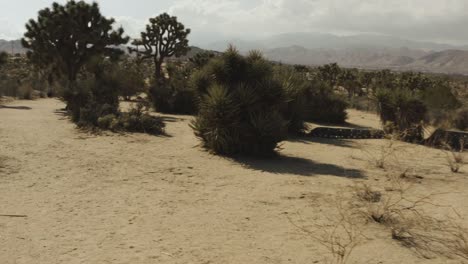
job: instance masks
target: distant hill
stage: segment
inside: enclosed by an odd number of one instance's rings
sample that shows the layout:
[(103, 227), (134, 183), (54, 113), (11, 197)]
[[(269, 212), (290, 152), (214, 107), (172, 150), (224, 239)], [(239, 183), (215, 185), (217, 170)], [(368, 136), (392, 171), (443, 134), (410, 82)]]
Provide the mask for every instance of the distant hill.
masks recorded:
[(253, 49), (265, 50), (293, 46), (300, 46), (309, 49), (338, 49), (361, 48), (400, 48), (404, 47), (410, 49), (415, 49), (429, 51), (440, 51), (450, 49), (455, 49), (468, 50), (468, 46), (457, 46), (446, 44), (410, 40), (392, 36), (369, 34), (362, 34), (350, 36), (339, 36), (331, 34), (315, 33), (286, 33), (253, 40), (234, 39), (203, 44), (202, 47), (215, 50), (221, 51), (225, 50), (228, 44), (234, 44), (240, 50), (244, 52)]
[(9, 41), (0, 39), (0, 52), (2, 52), (2, 51), (14, 54), (17, 53), (25, 53), (26, 51), (22, 46), (21, 41), (19, 40), (15, 40)]
[(215, 54), (216, 55), (220, 55), (221, 53), (221, 52), (210, 50), (206, 50), (198, 47), (192, 46), (191, 45), (189, 52), (184, 56), (180, 58), (182, 59), (186, 59), (191, 58), (200, 53), (205, 52), (210, 52)]
[(432, 72), (453, 73), (468, 74), (468, 51), (462, 50), (444, 50), (446, 51), (433, 52), (416, 60), (412, 63), (407, 65), (408, 68), (413, 69), (420, 69), (426, 71)]
[(422, 50), (414, 50), (406, 48), (357, 48), (335, 49), (308, 49), (298, 46), (291, 46), (293, 47), (280, 48), (264, 51), (265, 56), (273, 60), (280, 61), (292, 64), (319, 65), (336, 62), (344, 66), (353, 67), (389, 67), (400, 66), (412, 63), (419, 58), (430, 53)]
[[(0, 52), (2, 51), (15, 54), (16, 53), (26, 53), (26, 49), (23, 48), (20, 40), (16, 40), (10, 41), (0, 39)], [(201, 52), (207, 51), (198, 47), (192, 46), (191, 46), (189, 51), (186, 56), (185, 55), (182, 59), (186, 58), (190, 58)], [(125, 46), (121, 46), (120, 48), (125, 51), (127, 52), (127, 48)], [(214, 51), (209, 51), (216, 54), (220, 54), (220, 52)]]
[(468, 74), (468, 46), (459, 46), (430, 42), (409, 40), (397, 37), (381, 35), (365, 34), (350, 36), (339, 36), (330, 34), (314, 33), (286, 33), (249, 41), (238, 39), (234, 39), (226, 41), (220, 41), (203, 45), (202, 47), (220, 51), (225, 50), (228, 44), (233, 44), (243, 53), (253, 49), (262, 51), (268, 59), (290, 64), (321, 65), (334, 62), (347, 67), (353, 67), (375, 69), (389, 68), (395, 70), (409, 70)]
[[(415, 41), (390, 36), (372, 35), (338, 36), (329, 34), (311, 33), (290, 33), (272, 36), (258, 40), (250, 41), (235, 39), (207, 44), (202, 47), (191, 47), (191, 51), (181, 59), (187, 59), (203, 51), (210, 50), (218, 54), (226, 49), (228, 44), (234, 44), (242, 53), (254, 49), (261, 50), (268, 59), (290, 64), (319, 65), (335, 62), (343, 66), (372, 69), (383, 69), (425, 71), (443, 73), (456, 73), (468, 75), (468, 46), (456, 46), (438, 43)], [(0, 51), (22, 53), (26, 51), (22, 46), (20, 40), (8, 41), (0, 39)]]
[(468, 74), (468, 51), (462, 50), (428, 51), (404, 48), (358, 48), (336, 49), (308, 49), (298, 46), (291, 46), (291, 47), (272, 49), (264, 51), (265, 56), (272, 60), (290, 64), (301, 64), (315, 66), (335, 62), (346, 67), (352, 67), (372, 69), (383, 69), (425, 71), (430, 72)]

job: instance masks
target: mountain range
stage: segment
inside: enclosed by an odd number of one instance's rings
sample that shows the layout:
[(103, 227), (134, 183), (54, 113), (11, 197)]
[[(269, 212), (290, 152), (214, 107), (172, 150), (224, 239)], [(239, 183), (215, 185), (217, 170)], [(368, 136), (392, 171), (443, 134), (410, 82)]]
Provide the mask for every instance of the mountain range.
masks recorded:
[(22, 46), (21, 41), (19, 40), (15, 40), (9, 41), (0, 39), (0, 52), (6, 52), (14, 54), (19, 53), (25, 53), (26, 51)]
[(417, 41), (390, 36), (367, 34), (348, 36), (339, 36), (330, 34), (312, 33), (287, 33), (249, 41), (238, 39), (208, 43), (201, 46), (204, 48), (221, 51), (231, 44), (244, 53), (254, 49), (262, 51), (268, 59), (290, 64), (299, 64), (316, 66), (335, 62), (345, 67), (354, 67), (368, 69), (381, 69), (386, 68), (403, 71), (408, 70), (447, 73), (468, 74), (468, 46), (460, 46), (441, 43)]
[[(253, 40), (234, 39), (207, 43), (197, 43), (197, 46), (207, 50), (222, 51), (226, 49), (229, 44), (233, 44), (241, 53), (246, 53), (250, 50), (260, 50), (270, 60), (291, 64), (299, 64), (315, 66), (335, 62), (344, 67), (354, 67), (366, 69), (381, 69), (386, 68), (399, 71), (405, 71), (409, 70), (444, 73), (468, 74), (468, 46), (454, 45), (441, 43), (417, 41), (391, 36), (367, 34), (348, 36), (342, 36), (319, 33), (286, 33)], [(19, 53), (25, 52), (19, 40), (10, 41), (0, 40), (0, 51)]]

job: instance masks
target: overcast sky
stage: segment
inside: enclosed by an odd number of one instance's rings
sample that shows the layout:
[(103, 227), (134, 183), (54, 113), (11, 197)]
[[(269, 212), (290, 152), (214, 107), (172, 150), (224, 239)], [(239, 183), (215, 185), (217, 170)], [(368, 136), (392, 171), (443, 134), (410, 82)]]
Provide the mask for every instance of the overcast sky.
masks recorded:
[[(179, 20), (192, 30), (192, 39), (194, 44), (232, 38), (251, 39), (274, 34), (292, 32), (316, 32), (340, 34), (373, 33), (393, 35), (410, 39), (435, 41), (458, 44), (468, 44), (468, 0), (130, 0), (99, 0), (103, 14), (117, 19), (129, 35), (136, 36), (143, 28), (148, 18), (164, 12), (178, 16)], [(50, 6), (53, 1), (45, 0), (0, 0), (0, 38), (18, 38), (22, 35), (25, 22), (31, 18), (35, 18), (39, 9)]]

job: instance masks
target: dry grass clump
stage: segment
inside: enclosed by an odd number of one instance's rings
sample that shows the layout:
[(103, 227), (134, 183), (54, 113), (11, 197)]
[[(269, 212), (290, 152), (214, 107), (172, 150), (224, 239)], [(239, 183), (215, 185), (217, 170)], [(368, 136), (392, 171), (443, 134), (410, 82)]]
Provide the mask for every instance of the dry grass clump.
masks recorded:
[(381, 192), (374, 189), (368, 185), (367, 184), (363, 184), (361, 185), (360, 185), (355, 188), (355, 192), (356, 196), (359, 200), (367, 202), (374, 203), (380, 202), (382, 197), (382, 193)]
[(455, 255), (468, 261), (468, 230), (450, 220), (443, 220), (437, 219), (431, 216), (418, 215), (411, 218), (402, 219), (398, 222), (393, 224), (391, 227), (392, 238), (398, 241), (404, 246), (413, 250), (423, 257), (428, 258), (433, 258), (437, 256), (443, 256), (449, 258), (453, 258)]
[(461, 150), (457, 151), (452, 148), (447, 144), (445, 146), (447, 150), (445, 153), (447, 157), (448, 168), (449, 167), (453, 173), (458, 173), (462, 167), (465, 163), (464, 152), (464, 142), (463, 142), (459, 145), (461, 145)]
[(323, 263), (338, 264), (344, 264), (349, 262), (353, 252), (357, 246), (363, 243), (365, 238), (362, 227), (359, 220), (355, 214), (349, 213), (352, 211), (344, 207), (343, 199), (338, 199), (337, 215), (327, 220), (327, 225), (314, 224), (310, 227), (301, 226), (295, 223), (289, 218), (291, 224), (309, 236), (321, 245), (330, 253), (329, 257), (325, 258)]
[(367, 157), (367, 158), (372, 165), (380, 169), (386, 169), (389, 161), (391, 158), (396, 159), (396, 153), (398, 149), (399, 148), (395, 147), (395, 143), (393, 139), (391, 139), (384, 145), (380, 146), (378, 150), (374, 151), (364, 150), (366, 149), (361, 149), (361, 150)]
[[(389, 228), (392, 239), (399, 241), (401, 245), (414, 251), (424, 258), (433, 258), (437, 256), (442, 256), (450, 258), (457, 256), (461, 258), (468, 259), (468, 230), (455, 223), (452, 219), (438, 219), (424, 209), (428, 206), (439, 208), (443, 207), (450, 208), (442, 205), (438, 205), (432, 202), (438, 194), (430, 194), (426, 196), (417, 198), (410, 198), (410, 186), (406, 187), (400, 188), (401, 184), (401, 176), (391, 181), (392, 187), (395, 191), (389, 192), (382, 196), (378, 202), (375, 202), (370, 199), (359, 199), (364, 202), (361, 206), (362, 212), (366, 218), (373, 222), (381, 224)], [(356, 190), (356, 196), (363, 197), (363, 194), (368, 194), (371, 188), (367, 186)]]

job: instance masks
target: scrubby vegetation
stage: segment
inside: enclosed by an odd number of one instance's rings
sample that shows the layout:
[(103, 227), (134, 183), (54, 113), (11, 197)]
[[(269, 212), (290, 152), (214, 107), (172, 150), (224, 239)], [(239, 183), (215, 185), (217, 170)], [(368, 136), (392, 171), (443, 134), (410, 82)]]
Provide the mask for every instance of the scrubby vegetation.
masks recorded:
[[(346, 94), (349, 106), (359, 109), (375, 111), (379, 113), (383, 124), (387, 132), (395, 134), (405, 141), (420, 142), (423, 138), (424, 125), (431, 124), (437, 126), (449, 126), (463, 129), (463, 110), (456, 110), (462, 106), (461, 101), (457, 96), (455, 86), (447, 76), (443, 76), (409, 72), (396, 73), (389, 70), (373, 71), (366, 71), (354, 69), (342, 69), (336, 64), (330, 64), (313, 69), (303, 70), (315, 78), (324, 82), (333, 88), (337, 94)], [(327, 116), (328, 120), (333, 119)], [(331, 105), (327, 103), (323, 105)]]
[(265, 60), (258, 52), (252, 52), (246, 57), (242, 56), (231, 46), (221, 57), (213, 60), (195, 74), (193, 82), (200, 96), (199, 112), (193, 124), (194, 133), (202, 140), (204, 147), (216, 153), (223, 154), (271, 154), (277, 147), (279, 142), (287, 137), (287, 121), (279, 110), (285, 102), (285, 97), (280, 83), (274, 79), (272, 65)]
[(48, 80), (49, 77), (46, 69), (41, 69), (32, 65), (27, 59), (27, 58), (21, 55), (3, 55), (3, 65), (0, 65), (0, 96), (6, 96), (29, 100), (41, 97), (42, 98), (48, 96), (53, 96), (55, 87)]
[(174, 62), (165, 64), (168, 77), (162, 82), (153, 81), (151, 95), (151, 100), (156, 111), (164, 113), (181, 114), (196, 114), (197, 110), (197, 100), (195, 90), (190, 86), (189, 81), (191, 75), (193, 71), (192, 65)]
[(417, 142), (421, 142), (424, 137), (424, 132), (423, 130), (426, 119), (427, 112), (427, 108), (422, 101), (415, 96), (410, 91), (402, 89), (391, 90), (385, 89), (377, 90), (376, 96), (379, 106), (379, 111), (382, 122), (387, 133), (394, 133), (398, 135), (398, 137), (406, 141)]
[(115, 47), (127, 43), (129, 38), (124, 36), (123, 28), (113, 30), (114, 19), (104, 17), (101, 13), (97, 3), (89, 4), (83, 1), (69, 1), (63, 5), (54, 2), (51, 8), (47, 8), (40, 11), (37, 20), (30, 20), (26, 26), (27, 31), (22, 42), (24, 47), (29, 49), (28, 58), (35, 67), (47, 69), (49, 79), (56, 77), (62, 85), (59, 93), (66, 103), (66, 109), (70, 112), (72, 120), (82, 127), (98, 127), (115, 131), (120, 130), (158, 134), (163, 132), (164, 125), (160, 118), (154, 117), (142, 111), (142, 108), (133, 109), (127, 113), (120, 112), (119, 105), (119, 96), (129, 98), (145, 90), (145, 82), (144, 77), (139, 70), (139, 62), (127, 57), (122, 57), (123, 51)]
[(289, 121), (289, 131), (295, 133), (300, 132), (305, 129), (304, 121), (328, 123), (340, 124), (345, 122), (347, 117), (346, 109), (348, 105), (346, 101), (334, 92), (332, 88), (327, 82), (317, 79), (309, 79), (303, 72), (291, 67), (282, 65), (275, 67), (275, 77), (282, 85), (287, 101), (287, 107), (282, 111)]
[(164, 122), (160, 117), (156, 117), (149, 114), (148, 111), (143, 104), (139, 103), (129, 111), (124, 113), (101, 115), (97, 120), (97, 126), (102, 129), (110, 130), (115, 132), (122, 131), (136, 132), (152, 134), (156, 135), (164, 133)]

